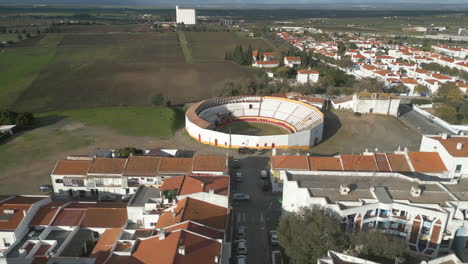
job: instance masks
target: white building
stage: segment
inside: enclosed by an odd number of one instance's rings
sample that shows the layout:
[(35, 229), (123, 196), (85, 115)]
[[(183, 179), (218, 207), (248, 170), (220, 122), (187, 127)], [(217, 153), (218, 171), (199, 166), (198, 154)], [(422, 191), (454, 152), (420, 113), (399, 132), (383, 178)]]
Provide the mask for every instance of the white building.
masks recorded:
[(195, 9), (183, 8), (179, 8), (177, 5), (176, 8), (176, 23), (180, 24), (189, 25), (195, 25), (196, 23), (196, 13)]
[(468, 176), (468, 136), (463, 136), (442, 134), (441, 136), (431, 135), (424, 135), (421, 142), (420, 151), (434, 151), (438, 152), (443, 161), (450, 173), (453, 177), (458, 178), (465, 176)]
[(380, 93), (373, 93), (361, 92), (353, 96), (353, 111), (355, 112), (367, 114), (379, 114), (397, 116), (398, 114), (398, 109), (400, 102), (400, 100), (398, 96), (392, 94)]
[(306, 70), (305, 69), (297, 71), (297, 82), (301, 84), (311, 83), (315, 83), (318, 82), (319, 78), (319, 72), (314, 70), (308, 69)]
[(301, 58), (298, 56), (287, 56), (285, 57), (284, 58), (284, 65), (289, 67), (293, 67), (298, 66), (301, 64)]

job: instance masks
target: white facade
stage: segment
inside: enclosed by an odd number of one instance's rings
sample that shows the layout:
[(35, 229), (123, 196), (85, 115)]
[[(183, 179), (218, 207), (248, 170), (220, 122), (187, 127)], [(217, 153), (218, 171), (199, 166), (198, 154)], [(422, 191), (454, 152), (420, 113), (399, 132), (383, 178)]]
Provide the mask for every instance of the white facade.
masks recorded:
[(319, 73), (317, 72), (311, 72), (303, 71), (305, 72), (298, 71), (297, 78), (297, 82), (301, 84), (311, 83), (315, 83), (318, 82), (319, 78)]
[(459, 178), (463, 176), (468, 176), (468, 156), (456, 155), (451, 154), (450, 152), (461, 153), (467, 153), (468, 144), (468, 136), (450, 136), (446, 134), (440, 136), (434, 136), (424, 135), (422, 139), (420, 147), (420, 151), (434, 151), (438, 152), (445, 165), (449, 171), (450, 178)]
[(176, 7), (176, 23), (180, 24), (189, 25), (195, 25), (196, 23), (196, 13), (195, 9), (179, 8), (177, 5)]
[(355, 112), (367, 114), (379, 114), (397, 116), (398, 114), (398, 109), (400, 102), (400, 98), (385, 97), (383, 98), (379, 97), (379, 94), (371, 94), (371, 98), (359, 96), (357, 93), (353, 97), (353, 111)]

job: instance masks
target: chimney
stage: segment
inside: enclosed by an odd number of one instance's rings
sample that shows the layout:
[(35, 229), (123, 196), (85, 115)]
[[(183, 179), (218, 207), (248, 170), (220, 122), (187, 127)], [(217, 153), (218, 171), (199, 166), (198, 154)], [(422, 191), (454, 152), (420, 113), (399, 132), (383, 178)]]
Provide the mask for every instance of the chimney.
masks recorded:
[(411, 196), (414, 197), (420, 197), (421, 193), (421, 188), (420, 188), (417, 186), (412, 186), (411, 189)]
[(159, 240), (163, 240), (165, 239), (167, 234), (166, 233), (166, 228), (165, 230), (164, 228), (160, 230), (159, 239)]
[(456, 147), (458, 151), (459, 150), (463, 149), (463, 143), (460, 142), (459, 144), (458, 142)]
[(219, 257), (217, 256), (215, 256), (214, 262), (217, 263), (219, 263)]
[(342, 184), (341, 186), (340, 184), (340, 193), (341, 195), (345, 195), (349, 194), (350, 190), (350, 188), (346, 185)]
[(178, 249), (178, 253), (181, 255), (185, 255), (185, 246), (183, 245), (179, 245)]
[(442, 139), (445, 140), (448, 138), (448, 134), (446, 133), (442, 133)]
[(210, 197), (212, 195), (214, 195), (214, 189), (209, 189), (209, 193)]
[(27, 213), (27, 211), (25, 210), (23, 210), (23, 216), (26, 217)]

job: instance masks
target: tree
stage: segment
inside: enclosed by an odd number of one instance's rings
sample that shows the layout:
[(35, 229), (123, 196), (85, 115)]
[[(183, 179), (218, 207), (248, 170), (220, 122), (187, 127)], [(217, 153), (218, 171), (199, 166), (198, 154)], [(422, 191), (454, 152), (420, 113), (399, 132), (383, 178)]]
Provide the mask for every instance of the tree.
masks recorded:
[(403, 93), (407, 91), (409, 89), (403, 84), (399, 84), (397, 85), (392, 87), (392, 92), (399, 93)]
[(350, 49), (357, 50), (358, 48), (358, 46), (354, 43), (350, 43), (349, 46)]
[(459, 109), (459, 113), (464, 119), (468, 119), (468, 103), (466, 102), (464, 102), (460, 107)]
[(22, 35), (19, 34), (17, 37), (17, 38), (20, 42), (23, 38)]
[(21, 128), (30, 127), (34, 126), (35, 122), (35, 118), (34, 118), (33, 114), (25, 112), (20, 112), (22, 113), (18, 113), (16, 118), (15, 123), (17, 126)]
[(318, 258), (325, 256), (328, 250), (334, 250), (340, 252), (348, 248), (350, 243), (348, 235), (342, 231), (336, 216), (332, 214), (328, 214), (322, 209), (317, 207), (313, 208), (303, 208), (296, 212), (288, 213), (281, 216), (278, 228), (278, 240), (280, 245), (284, 248), (292, 263), (316, 263)]
[(376, 261), (383, 263), (388, 262), (388, 260), (395, 260), (395, 258), (404, 258), (407, 256), (404, 239), (396, 237), (387, 236), (381, 232), (373, 231), (367, 232), (360, 232), (356, 233), (351, 236), (351, 240), (352, 248), (357, 252), (353, 253), (359, 257), (360, 257)]
[(28, 39), (32, 37), (31, 36), (30, 33), (26, 33), (25, 37)]
[(338, 66), (344, 68), (348, 69), (353, 67), (354, 66), (354, 62), (347, 56), (345, 57), (344, 57), (340, 60), (338, 62)]
[(275, 75), (280, 78), (291, 78), (295, 76), (296, 75), (296, 71), (294, 68), (286, 67), (288, 66), (283, 66), (275, 69)]
[(459, 88), (455, 83), (451, 82), (448, 82), (443, 84), (443, 85), (439, 87), (437, 95), (441, 98), (445, 100), (450, 100), (457, 101), (462, 99), (463, 98), (463, 94)]
[(160, 93), (153, 95), (151, 100), (153, 105), (158, 106), (164, 105), (165, 101), (164, 96)]
[(437, 107), (435, 110), (435, 115), (444, 120), (452, 124), (457, 122), (457, 113), (455, 107), (446, 105), (444, 105)]
[(121, 148), (116, 150), (115, 152), (119, 158), (127, 158), (131, 155), (138, 154), (136, 153), (142, 152), (133, 147), (124, 147), (126, 148)]
[(415, 86), (414, 91), (420, 94), (425, 94), (429, 93), (429, 91), (428, 87), (420, 84), (419, 84)]
[(339, 56), (343, 56), (344, 55), (346, 51), (346, 47), (344, 43), (342, 42), (338, 42), (338, 48), (337, 53)]
[(354, 85), (354, 86), (357, 91), (361, 91), (366, 90), (369, 92), (383, 92), (383, 91), (385, 87), (385, 83), (375, 78), (364, 78), (360, 80)]

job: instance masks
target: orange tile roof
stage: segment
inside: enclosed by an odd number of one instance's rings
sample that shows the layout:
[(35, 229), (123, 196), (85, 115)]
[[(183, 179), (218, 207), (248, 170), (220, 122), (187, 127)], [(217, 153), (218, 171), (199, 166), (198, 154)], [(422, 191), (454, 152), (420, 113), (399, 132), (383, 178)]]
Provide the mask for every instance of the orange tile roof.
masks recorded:
[(258, 61), (255, 63), (262, 65), (268, 65), (279, 64), (279, 61)]
[(417, 81), (412, 78), (402, 78), (401, 81), (402, 82), (406, 84), (419, 84)]
[(39, 196), (16, 196), (13, 198), (3, 202), (2, 204), (14, 205), (18, 204), (19, 205), (31, 205), (44, 199), (48, 198), (49, 197)]
[(50, 225), (51, 222), (57, 213), (59, 209), (58, 207), (41, 207), (31, 221), (29, 225)]
[(381, 153), (377, 153), (376, 155), (375, 153), (375, 160), (377, 164), (378, 170), (378, 171), (383, 172), (389, 172), (391, 171), (389, 163), (385, 154)]
[(193, 171), (215, 171), (224, 172), (228, 170), (227, 167), (227, 156), (198, 156), (198, 155), (194, 157), (193, 162)]
[(184, 176), (185, 180), (183, 182), (179, 191), (178, 195), (187, 195), (192, 193), (203, 192), (209, 192), (210, 189), (214, 190), (214, 194), (224, 195), (228, 195), (229, 180), (229, 176)]
[(305, 170), (309, 170), (309, 166), (307, 156), (289, 155), (278, 155), (276, 156), (272, 156), (271, 159), (272, 168), (275, 169), (288, 169)]
[(127, 159), (115, 158), (94, 158), (88, 172), (90, 174), (122, 174), (124, 170), (125, 166), (127, 162)]
[(104, 263), (104, 262), (108, 257), (111, 253), (111, 251), (114, 245), (120, 236), (122, 229), (120, 228), (112, 228), (104, 231), (104, 232), (98, 241), (90, 255), (90, 258), (96, 258), (96, 261), (94, 263), (98, 264), (100, 263)]
[(79, 209), (63, 208), (65, 209), (61, 210), (59, 214), (57, 215), (52, 224), (54, 226), (78, 226), (81, 222), (86, 212), (86, 209)]
[(37, 257), (41, 256), (45, 256), (45, 255), (51, 247), (51, 245), (43, 244), (43, 246), (42, 244), (36, 252), (35, 252), (34, 256)]
[(319, 74), (319, 72), (314, 70), (303, 69), (301, 70), (296, 71), (300, 74)]
[(385, 70), (377, 70), (379, 71), (375, 71), (373, 72), (379, 75), (384, 76), (392, 73), (391, 71)]
[(185, 176), (176, 176), (178, 177), (165, 178), (161, 187), (160, 186), (160, 191), (173, 190), (181, 189), (180, 188), (185, 178), (183, 177)]
[(438, 74), (432, 74), (432, 77), (438, 79), (445, 79), (449, 80), (447, 79), (451, 79), (453, 78), (444, 75)]
[(161, 161), (161, 157), (153, 156), (130, 156), (123, 173), (126, 176), (133, 176), (131, 175), (140, 176), (156, 176), (158, 172), (160, 163)]
[(171, 158), (165, 157), (161, 159), (161, 161), (159, 170), (160, 172), (179, 173), (191, 173), (193, 160), (192, 158)]
[[(215, 263), (215, 257), (220, 257), (221, 247), (221, 243), (215, 240), (183, 230), (168, 233), (164, 239), (160, 239), (159, 237), (155, 237), (139, 241), (136, 246), (136, 248), (132, 255), (143, 263), (150, 264), (178, 264), (201, 263)], [(183, 244), (185, 251), (184, 255), (178, 254), (178, 248)]]
[(86, 227), (114, 228), (118, 228), (123, 227), (127, 220), (127, 208), (88, 208), (82, 221), (81, 226)]
[(422, 69), (419, 68), (415, 69), (415, 72), (425, 74), (431, 74), (431, 71), (429, 71)]
[(174, 212), (169, 211), (165, 213), (160, 216), (156, 225), (157, 228), (162, 228), (166, 227), (182, 222), (189, 220), (218, 229), (224, 229), (225, 225), (226, 218), (228, 213), (227, 208), (222, 207), (211, 204), (203, 201), (191, 198), (184, 198), (178, 202), (174, 209)]
[(186, 221), (169, 227), (163, 228), (167, 231), (170, 232), (183, 229), (184, 230), (192, 231), (192, 232), (209, 237), (213, 239), (223, 239), (225, 233), (220, 231), (191, 221)]
[(301, 57), (297, 56), (286, 56), (285, 59), (289, 61), (301, 61)]
[[(448, 138), (444, 140), (441, 136), (433, 136), (435, 137), (430, 137), (428, 138), (434, 139), (440, 142), (451, 156), (456, 157), (468, 157), (468, 138), (467, 136), (461, 137), (448, 137)], [(457, 149), (457, 145), (458, 143), (462, 143), (462, 147), (461, 149)]]
[(139, 260), (132, 256), (114, 255), (112, 255), (106, 262), (106, 264), (143, 264), (143, 262), (139, 261)]
[(410, 172), (411, 170), (410, 166), (409, 166), (405, 156), (404, 154), (389, 154), (391, 153), (387, 154), (387, 157), (389, 161), (392, 171), (397, 172)]
[(436, 152), (409, 152), (408, 155), (414, 168), (416, 172), (427, 173), (431, 173), (442, 172), (447, 171), (447, 170), (438, 153)]
[(342, 169), (340, 158), (336, 157), (308, 157), (310, 166), (310, 169), (316, 171), (341, 171)]
[(344, 170), (347, 171), (378, 171), (374, 156), (366, 155), (341, 155)]
[(372, 70), (377, 70), (378, 68), (374, 66), (368, 65), (364, 65), (361, 67), (367, 70), (374, 71)]
[(53, 172), (52, 171), (52, 175), (86, 175), (92, 162), (91, 160), (59, 160)]
[(13, 210), (13, 213), (9, 219), (7, 220), (0, 221), (0, 230), (11, 231), (15, 230), (18, 226), (23, 220), (24, 219), (24, 215), (23, 211), (29, 211), (29, 210), (31, 206), (30, 204), (17, 204), (13, 205), (7, 204), (4, 204), (0, 205), (0, 216), (4, 216), (5, 215), (4, 210)]

